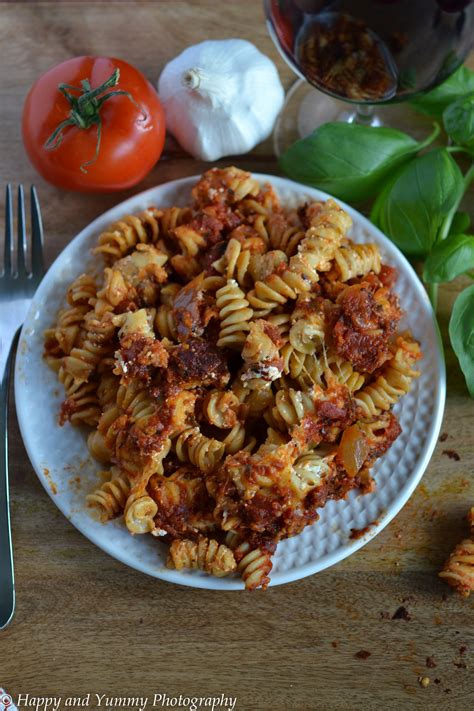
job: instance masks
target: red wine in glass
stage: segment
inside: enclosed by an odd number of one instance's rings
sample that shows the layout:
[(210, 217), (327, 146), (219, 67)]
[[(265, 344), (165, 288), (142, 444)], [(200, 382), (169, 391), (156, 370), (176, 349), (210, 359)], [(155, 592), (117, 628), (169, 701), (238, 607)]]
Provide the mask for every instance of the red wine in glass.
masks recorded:
[(430, 89), (442, 82), (460, 65), (472, 47), (474, 31), (474, 3), (470, 0), (266, 0), (265, 7), (271, 34), (287, 61), (294, 70), (319, 90), (345, 101), (361, 104), (389, 103), (403, 100)]

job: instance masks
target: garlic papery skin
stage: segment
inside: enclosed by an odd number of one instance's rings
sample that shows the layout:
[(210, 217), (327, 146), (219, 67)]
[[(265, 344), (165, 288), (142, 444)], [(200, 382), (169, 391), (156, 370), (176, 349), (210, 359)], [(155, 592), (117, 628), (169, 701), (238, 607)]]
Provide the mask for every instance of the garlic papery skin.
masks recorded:
[(183, 148), (195, 158), (207, 161), (214, 161), (224, 156), (246, 153), (270, 135), (284, 100), (284, 91), (275, 65), (250, 42), (239, 39), (209, 40), (188, 48), (165, 66), (158, 83), (158, 92), (166, 113), (167, 128), (175, 137)]

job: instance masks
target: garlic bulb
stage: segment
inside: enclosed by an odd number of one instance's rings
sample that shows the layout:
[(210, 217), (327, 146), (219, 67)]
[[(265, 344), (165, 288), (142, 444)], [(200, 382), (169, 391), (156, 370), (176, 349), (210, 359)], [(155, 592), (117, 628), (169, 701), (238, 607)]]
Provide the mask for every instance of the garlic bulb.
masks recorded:
[(239, 39), (209, 40), (188, 48), (165, 66), (158, 83), (158, 91), (166, 113), (167, 127), (184, 149), (196, 158), (208, 161), (214, 161), (223, 156), (245, 153), (270, 135), (284, 99), (284, 92), (275, 65), (250, 42)]

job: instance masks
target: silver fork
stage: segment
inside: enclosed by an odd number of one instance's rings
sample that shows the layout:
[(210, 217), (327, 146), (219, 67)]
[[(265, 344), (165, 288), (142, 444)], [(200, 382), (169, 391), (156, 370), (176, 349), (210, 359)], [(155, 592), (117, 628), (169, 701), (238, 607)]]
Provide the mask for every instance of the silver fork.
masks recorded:
[(43, 256), (43, 232), (39, 204), (35, 188), (31, 186), (31, 270), (27, 270), (27, 240), (25, 218), (25, 203), (23, 186), (19, 185), (18, 192), (17, 242), (16, 266), (14, 262), (13, 211), (12, 190), (9, 184), (6, 190), (4, 263), (0, 278), (0, 629), (6, 627), (13, 617), (15, 601), (14, 578), (9, 506), (8, 462), (8, 397), (10, 376), (14, 358), (15, 346), (18, 340), (21, 327), (36, 289), (44, 273)]

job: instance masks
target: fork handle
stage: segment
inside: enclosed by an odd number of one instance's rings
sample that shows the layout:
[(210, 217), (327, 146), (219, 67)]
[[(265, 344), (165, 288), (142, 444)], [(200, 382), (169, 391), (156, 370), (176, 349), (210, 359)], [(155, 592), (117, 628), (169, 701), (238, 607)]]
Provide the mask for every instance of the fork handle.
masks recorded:
[(16, 346), (19, 338), (20, 329), (18, 329), (12, 342), (0, 386), (0, 629), (6, 627), (12, 619), (15, 606), (15, 596), (13, 558), (11, 535), (9, 500), (8, 453), (8, 408), (10, 379)]

